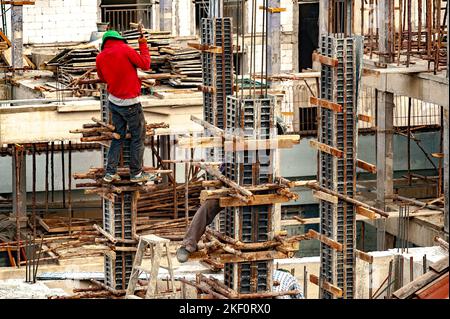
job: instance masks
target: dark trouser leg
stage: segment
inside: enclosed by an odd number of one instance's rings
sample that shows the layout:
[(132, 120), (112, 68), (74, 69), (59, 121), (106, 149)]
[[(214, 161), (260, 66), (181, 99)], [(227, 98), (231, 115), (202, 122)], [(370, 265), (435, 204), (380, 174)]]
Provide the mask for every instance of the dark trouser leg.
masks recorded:
[(119, 107), (110, 102), (109, 103), (109, 107), (112, 117), (112, 122), (115, 127), (115, 132), (119, 133), (121, 137), (120, 141), (113, 138), (108, 152), (108, 162), (106, 172), (110, 174), (115, 174), (119, 160), (120, 156), (121, 147), (126, 134), (126, 125), (127, 123), (123, 116), (121, 115)]
[(131, 140), (130, 151), (131, 155), (130, 166), (130, 172), (131, 176), (139, 174), (141, 172), (143, 164), (144, 146), (145, 135), (146, 131), (145, 126), (145, 119), (142, 108), (140, 102), (130, 107), (129, 115), (127, 119), (128, 123), (128, 127), (131, 135)]
[(197, 250), (197, 244), (201, 237), (204, 233), (208, 225), (213, 221), (215, 217), (219, 212), (223, 210), (219, 205), (219, 200), (211, 200), (206, 201), (196, 212), (187, 232), (182, 243), (182, 244), (189, 252), (193, 252)]

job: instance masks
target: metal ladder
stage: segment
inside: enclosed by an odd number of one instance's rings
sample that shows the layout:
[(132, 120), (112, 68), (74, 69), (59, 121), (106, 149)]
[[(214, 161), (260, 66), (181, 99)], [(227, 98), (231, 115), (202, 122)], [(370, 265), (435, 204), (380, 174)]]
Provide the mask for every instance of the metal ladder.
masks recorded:
[[(136, 287), (139, 277), (141, 273), (146, 273), (150, 276), (145, 296), (145, 299), (164, 298), (175, 298), (176, 292), (171, 257), (170, 259), (169, 246), (170, 240), (153, 235), (140, 236), (139, 242), (132, 270), (125, 297), (128, 299), (142, 299), (135, 295)], [(157, 281), (158, 273), (160, 266), (160, 261), (163, 249), (165, 249), (168, 263), (168, 268), (171, 284), (171, 291), (164, 293), (158, 293)], [(151, 253), (151, 269), (147, 269), (141, 265), (147, 247), (150, 247)]]

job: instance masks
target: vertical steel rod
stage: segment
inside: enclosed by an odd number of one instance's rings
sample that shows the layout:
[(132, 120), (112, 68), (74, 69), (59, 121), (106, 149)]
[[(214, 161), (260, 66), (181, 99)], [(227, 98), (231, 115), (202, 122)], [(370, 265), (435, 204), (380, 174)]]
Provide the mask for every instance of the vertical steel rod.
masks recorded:
[(63, 208), (66, 208), (66, 204), (65, 184), (65, 154), (64, 145), (64, 141), (61, 141), (61, 166), (62, 172), (61, 170), (62, 176), (62, 194)]

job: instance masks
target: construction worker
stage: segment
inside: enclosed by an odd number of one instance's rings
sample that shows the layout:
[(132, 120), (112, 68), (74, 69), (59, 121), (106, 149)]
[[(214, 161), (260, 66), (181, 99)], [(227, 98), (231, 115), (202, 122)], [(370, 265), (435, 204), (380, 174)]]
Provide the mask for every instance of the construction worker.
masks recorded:
[(208, 225), (211, 224), (217, 214), (224, 209), (219, 205), (219, 199), (209, 199), (211, 200), (206, 200), (204, 204), (202, 204), (195, 214), (191, 223), (185, 235), (181, 245), (177, 250), (176, 254), (177, 260), (181, 263), (185, 263), (188, 259), (190, 254), (197, 251), (197, 244), (200, 239), (204, 233)]
[(296, 290), (300, 293), (293, 295), (284, 295), (276, 297), (275, 299), (305, 299), (301, 288), (297, 280), (290, 272), (285, 269), (276, 269), (273, 274), (273, 292), (284, 292)]
[(141, 93), (141, 83), (137, 73), (137, 68), (144, 70), (149, 70), (151, 61), (147, 41), (142, 32), (142, 26), (139, 26), (140, 36), (138, 40), (140, 53), (138, 53), (128, 45), (126, 40), (117, 31), (109, 30), (102, 36), (101, 53), (97, 56), (96, 63), (98, 76), (101, 81), (107, 84), (109, 107), (116, 132), (120, 134), (121, 139), (113, 139), (109, 148), (107, 168), (103, 180), (108, 183), (120, 180), (120, 176), (116, 172), (119, 160), (121, 147), (128, 129), (131, 135), (130, 156), (130, 182), (145, 182), (156, 177), (143, 171), (144, 142), (146, 131), (145, 119), (139, 97)]

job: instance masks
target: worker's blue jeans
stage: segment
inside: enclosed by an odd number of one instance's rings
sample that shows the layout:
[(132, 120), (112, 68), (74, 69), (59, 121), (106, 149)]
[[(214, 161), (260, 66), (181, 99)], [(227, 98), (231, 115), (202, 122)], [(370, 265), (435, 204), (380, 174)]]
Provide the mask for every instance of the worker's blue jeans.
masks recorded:
[(131, 176), (139, 174), (141, 172), (143, 164), (144, 144), (146, 131), (145, 124), (145, 119), (141, 104), (139, 103), (129, 106), (118, 106), (113, 103), (109, 102), (109, 107), (112, 117), (112, 122), (115, 127), (115, 132), (120, 134), (121, 138), (112, 140), (108, 154), (108, 161), (106, 173), (115, 174), (120, 158), (121, 147), (125, 139), (127, 131), (131, 134), (130, 149), (130, 172)]

